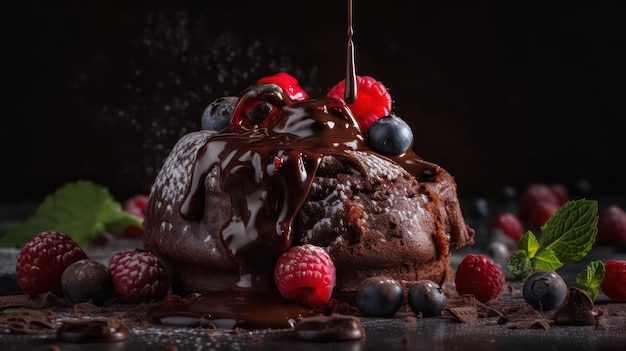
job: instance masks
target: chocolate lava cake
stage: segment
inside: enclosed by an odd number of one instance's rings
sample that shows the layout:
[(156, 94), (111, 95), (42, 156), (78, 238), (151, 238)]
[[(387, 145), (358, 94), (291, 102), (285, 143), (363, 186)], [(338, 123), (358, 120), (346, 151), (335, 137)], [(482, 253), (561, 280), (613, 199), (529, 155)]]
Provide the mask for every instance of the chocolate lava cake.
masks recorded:
[[(277, 258), (290, 247), (307, 243), (323, 247), (334, 261), (337, 277), (333, 296), (352, 302), (359, 283), (370, 276), (384, 275), (406, 282), (429, 279), (442, 284), (447, 277), (451, 250), (473, 244), (474, 230), (464, 223), (453, 177), (441, 167), (425, 161), (411, 151), (395, 156), (383, 155), (371, 150), (352, 113), (344, 102), (331, 98), (292, 100), (277, 84), (260, 84), (252, 87), (242, 93), (229, 126), (221, 131), (199, 131), (183, 136), (174, 147), (153, 184), (145, 223), (144, 246), (158, 255), (167, 266), (175, 293), (197, 293), (244, 288), (273, 289), (273, 271)], [(266, 106), (270, 111), (261, 122), (248, 120), (248, 111), (260, 105)]]

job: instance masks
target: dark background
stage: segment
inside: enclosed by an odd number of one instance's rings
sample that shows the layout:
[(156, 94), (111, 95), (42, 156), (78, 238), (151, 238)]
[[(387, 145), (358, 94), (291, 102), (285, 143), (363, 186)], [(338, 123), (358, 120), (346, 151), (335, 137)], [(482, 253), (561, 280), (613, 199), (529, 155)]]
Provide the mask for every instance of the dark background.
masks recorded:
[[(312, 97), (321, 96), (345, 75), (346, 1), (331, 0), (311, 1), (242, 1), (232, 0), (129, 3), (96, 1), (84, 2), (12, 2), (1, 9), (2, 56), (0, 201), (39, 200), (66, 182), (85, 178), (108, 187), (117, 198), (147, 192), (168, 151), (180, 136), (199, 127), (203, 107), (221, 95), (235, 95), (261, 77), (284, 69), (297, 77)], [(626, 196), (624, 150), (625, 111), (625, 11), (619, 1), (402, 1), (368, 2), (355, 0), (354, 19), (357, 73), (383, 80), (395, 100), (395, 111), (412, 125), (415, 136), (414, 150), (425, 159), (440, 164), (455, 176), (461, 196), (491, 196), (508, 184), (520, 190), (532, 182), (563, 183), (574, 191), (579, 181), (586, 180), (598, 195)]]

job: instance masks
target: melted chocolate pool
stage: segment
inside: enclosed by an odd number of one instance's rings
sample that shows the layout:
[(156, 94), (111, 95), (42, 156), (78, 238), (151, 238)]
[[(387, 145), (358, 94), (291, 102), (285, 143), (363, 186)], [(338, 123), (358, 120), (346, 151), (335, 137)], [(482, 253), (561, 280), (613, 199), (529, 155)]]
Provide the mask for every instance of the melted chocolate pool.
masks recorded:
[(243, 328), (248, 329), (261, 329), (265, 328), (284, 329), (293, 328), (299, 319), (321, 313), (320, 312), (307, 307), (291, 303), (274, 295), (254, 293), (248, 290), (235, 290), (201, 294), (193, 294), (183, 298), (173, 295), (167, 298), (154, 312), (154, 318), (164, 324), (179, 326), (201, 326), (212, 325), (221, 329)]

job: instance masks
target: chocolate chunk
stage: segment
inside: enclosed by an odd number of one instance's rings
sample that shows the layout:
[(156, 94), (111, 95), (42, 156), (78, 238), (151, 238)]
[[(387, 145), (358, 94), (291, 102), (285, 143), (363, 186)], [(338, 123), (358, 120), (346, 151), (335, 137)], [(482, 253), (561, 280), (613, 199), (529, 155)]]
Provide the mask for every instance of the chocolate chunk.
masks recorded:
[(343, 341), (360, 339), (365, 337), (365, 329), (361, 326), (359, 317), (345, 315), (333, 314), (329, 316), (323, 315), (304, 318), (297, 323), (294, 329), (295, 335), (300, 339), (312, 341)]
[(109, 319), (87, 320), (68, 320), (63, 322), (57, 333), (57, 339), (62, 341), (73, 342), (114, 342), (126, 340), (130, 337), (130, 333), (127, 327), (121, 321), (111, 318)]
[(571, 287), (568, 298), (565, 302), (555, 313), (553, 318), (556, 325), (597, 325), (598, 323), (596, 316), (599, 314), (594, 310), (594, 305), (587, 293), (580, 289), (575, 287)]

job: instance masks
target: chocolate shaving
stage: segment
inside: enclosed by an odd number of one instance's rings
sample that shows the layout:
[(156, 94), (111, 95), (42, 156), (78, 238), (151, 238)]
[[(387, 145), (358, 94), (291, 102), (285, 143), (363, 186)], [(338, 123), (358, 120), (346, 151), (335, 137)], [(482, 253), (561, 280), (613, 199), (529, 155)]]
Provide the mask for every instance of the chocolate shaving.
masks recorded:
[(449, 312), (455, 319), (462, 323), (470, 324), (475, 323), (478, 318), (478, 315), (476, 307), (470, 306), (461, 306), (459, 307), (455, 307), (447, 308), (445, 311)]
[(541, 319), (541, 314), (537, 311), (529, 304), (523, 304), (517, 305), (515, 309), (510, 308), (506, 311), (504, 315), (499, 318), (497, 324), (503, 324), (522, 320), (537, 319)]
[(24, 307), (31, 309), (41, 309), (52, 306), (57, 306), (68, 307), (72, 304), (52, 293), (48, 292), (31, 298), (29, 295), (18, 295), (0, 296), (0, 311), (10, 308)]
[(40, 335), (46, 333), (50, 330), (55, 330), (56, 326), (50, 319), (40, 312), (29, 310), (25, 310), (19, 313), (9, 314), (0, 314), (0, 324), (6, 325), (12, 334)]
[(521, 320), (508, 326), (509, 329), (541, 329), (548, 330), (550, 329), (550, 325), (548, 321), (544, 319), (528, 319), (524, 320)]
[[(463, 295), (458, 307), (450, 307), (443, 311), (444, 316), (452, 314), (452, 317), (459, 319), (455, 314), (462, 313), (467, 313), (466, 308), (472, 308), (471, 316), (468, 317), (461, 317), (468, 321), (472, 323), (476, 320), (472, 316), (476, 314), (476, 319), (479, 318), (498, 317), (502, 316), (502, 311), (495, 305), (488, 305), (477, 300), (474, 295), (470, 294)], [(453, 308), (456, 311), (452, 311)], [(457, 309), (461, 308), (461, 310)], [(464, 321), (458, 320), (464, 322)]]
[(466, 294), (462, 296), (462, 304), (466, 306), (481, 307), (485, 306), (483, 303), (478, 301), (473, 294)]
[(486, 315), (486, 317), (501, 317), (503, 316), (503, 312), (502, 309), (491, 306), (491, 307), (488, 308)]
[(73, 305), (72, 310), (72, 314), (77, 317), (87, 313), (96, 313), (100, 311), (101, 309), (97, 306), (91, 303), (87, 302), (81, 302), (83, 303), (78, 303)]

